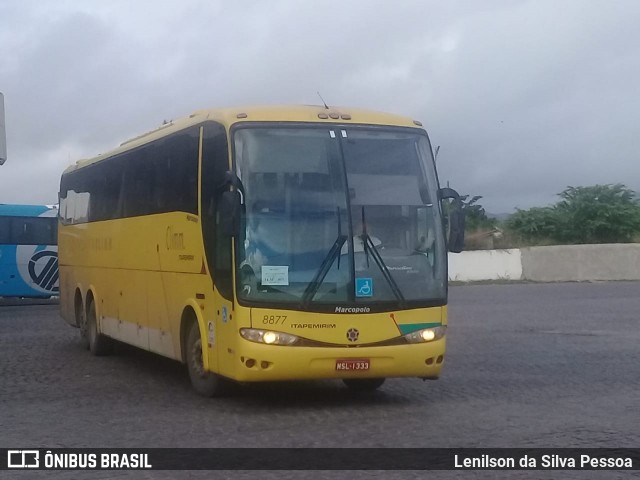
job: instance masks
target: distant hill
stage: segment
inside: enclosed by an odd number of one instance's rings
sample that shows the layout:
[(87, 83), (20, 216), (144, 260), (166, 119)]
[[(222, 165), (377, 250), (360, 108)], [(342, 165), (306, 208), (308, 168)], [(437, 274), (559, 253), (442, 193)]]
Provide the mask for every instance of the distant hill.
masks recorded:
[(488, 218), (497, 219), (495, 220), (502, 221), (506, 220), (513, 214), (511, 213), (491, 213), (487, 212), (486, 214)]

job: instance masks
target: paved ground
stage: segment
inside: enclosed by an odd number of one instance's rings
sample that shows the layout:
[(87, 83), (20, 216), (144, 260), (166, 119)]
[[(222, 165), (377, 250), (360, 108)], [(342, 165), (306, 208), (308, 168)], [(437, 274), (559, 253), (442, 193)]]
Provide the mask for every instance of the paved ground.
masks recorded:
[[(185, 370), (177, 363), (124, 346), (116, 356), (95, 358), (81, 347), (77, 331), (62, 322), (54, 305), (0, 305), (0, 447), (358, 447), (640, 447), (640, 282), (587, 283), (462, 286), (451, 288), (448, 354), (443, 376), (436, 382), (407, 379), (390, 380), (375, 394), (354, 397), (339, 381), (250, 387), (231, 399), (204, 399), (192, 393)], [(81, 478), (365, 478), (599, 478), (639, 478), (620, 472), (536, 472), (235, 472), (144, 472), (129, 474), (117, 472), (89, 472)], [(79, 472), (28, 472), (28, 476), (17, 474), (11, 478), (80, 478)]]

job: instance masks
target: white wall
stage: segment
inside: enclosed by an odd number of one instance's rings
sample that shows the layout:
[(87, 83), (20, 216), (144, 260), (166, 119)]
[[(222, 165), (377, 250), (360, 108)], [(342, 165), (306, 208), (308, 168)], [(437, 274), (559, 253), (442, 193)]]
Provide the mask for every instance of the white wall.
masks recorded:
[(449, 280), (454, 281), (508, 280), (522, 280), (522, 266), (521, 251), (518, 249), (506, 249), (504, 250), (490, 250), (468, 251), (457, 254), (449, 253)]
[(449, 280), (454, 281), (511, 280), (526, 280), (542, 282), (567, 281), (636, 280), (640, 280), (640, 244), (600, 244), (596, 245), (576, 245), (535, 247), (520, 249), (469, 251), (458, 254), (449, 253)]

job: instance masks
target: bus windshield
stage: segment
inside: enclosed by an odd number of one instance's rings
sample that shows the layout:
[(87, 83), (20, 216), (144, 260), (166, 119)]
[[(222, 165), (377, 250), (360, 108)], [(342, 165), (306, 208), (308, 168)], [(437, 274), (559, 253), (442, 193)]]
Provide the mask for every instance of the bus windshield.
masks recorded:
[(446, 255), (437, 198), (437, 182), (427, 135), (416, 130), (387, 127), (268, 127), (238, 128), (234, 136), (234, 149), (237, 174), (242, 183), (245, 207), (237, 249), (238, 293), (239, 300), (259, 304), (350, 304), (393, 309), (405, 302), (433, 304), (446, 297)]

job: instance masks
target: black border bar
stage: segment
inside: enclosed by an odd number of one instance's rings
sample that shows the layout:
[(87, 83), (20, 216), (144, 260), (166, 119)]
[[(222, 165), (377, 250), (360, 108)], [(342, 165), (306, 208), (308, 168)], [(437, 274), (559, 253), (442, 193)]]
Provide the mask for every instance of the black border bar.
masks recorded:
[(560, 448), (556, 449), (548, 448), (322, 448), (134, 448), (116, 449), (112, 448), (54, 449), (21, 447), (13, 449), (0, 449), (0, 470), (138, 470), (142, 469), (161, 470), (398, 470), (640, 470), (640, 448)]

